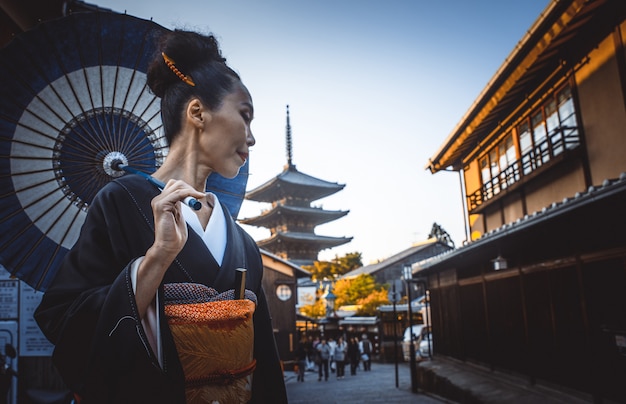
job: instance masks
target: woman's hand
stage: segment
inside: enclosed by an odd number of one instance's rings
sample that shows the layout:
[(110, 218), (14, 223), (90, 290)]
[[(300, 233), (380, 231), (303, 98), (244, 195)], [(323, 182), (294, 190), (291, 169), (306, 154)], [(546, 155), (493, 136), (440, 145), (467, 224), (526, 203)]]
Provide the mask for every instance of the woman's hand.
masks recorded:
[(155, 239), (153, 247), (156, 251), (166, 262), (171, 263), (185, 245), (188, 236), (186, 223), (182, 214), (181, 205), (183, 199), (190, 196), (198, 199), (204, 197), (203, 193), (197, 191), (185, 182), (178, 180), (170, 180), (160, 194), (155, 197), (151, 203), (153, 211), (155, 227)]
[(181, 201), (189, 196), (199, 199), (205, 196), (183, 181), (182, 180), (169, 180), (162, 192), (151, 201), (154, 218), (155, 241), (146, 253), (138, 269), (135, 297), (140, 315), (142, 318), (148, 306), (152, 302), (165, 273), (185, 244), (188, 236), (187, 226), (181, 211)]

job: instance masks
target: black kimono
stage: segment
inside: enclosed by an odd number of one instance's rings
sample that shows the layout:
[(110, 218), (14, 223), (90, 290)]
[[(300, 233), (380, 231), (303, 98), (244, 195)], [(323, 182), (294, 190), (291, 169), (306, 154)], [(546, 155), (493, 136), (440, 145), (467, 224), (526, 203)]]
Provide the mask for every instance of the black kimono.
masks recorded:
[[(55, 346), (53, 361), (69, 388), (84, 398), (82, 403), (185, 403), (184, 375), (163, 309), (162, 286), (159, 291), (162, 368), (150, 345), (138, 314), (130, 276), (130, 267), (137, 258), (143, 256), (154, 240), (154, 221), (150, 203), (159, 191), (141, 176), (127, 175), (110, 183), (101, 190), (90, 207), (78, 241), (68, 253), (60, 270), (35, 313), (35, 318), (45, 335)], [(287, 403), (285, 387), (274, 338), (266, 299), (261, 286), (263, 268), (260, 253), (253, 239), (238, 226), (223, 205), (227, 229), (227, 244), (221, 269), (200, 237), (191, 228), (186, 244), (166, 273), (162, 283), (193, 282), (208, 285), (220, 292), (234, 288), (236, 267), (247, 268), (246, 287), (257, 294), (258, 302), (254, 317), (254, 356), (257, 362), (252, 384), (252, 403)]]

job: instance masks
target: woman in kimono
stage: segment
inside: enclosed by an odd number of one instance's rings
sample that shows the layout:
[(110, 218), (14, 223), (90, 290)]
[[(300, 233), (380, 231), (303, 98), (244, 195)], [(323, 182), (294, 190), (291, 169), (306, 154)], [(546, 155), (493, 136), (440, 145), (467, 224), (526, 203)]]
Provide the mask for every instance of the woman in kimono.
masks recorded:
[[(214, 194), (204, 192), (207, 177), (214, 172), (228, 178), (235, 177), (248, 158), (249, 148), (256, 143), (249, 127), (254, 115), (251, 96), (237, 74), (227, 66), (214, 37), (180, 30), (166, 33), (160, 42), (160, 50), (148, 69), (148, 86), (161, 100), (163, 128), (170, 147), (166, 161), (152, 176), (166, 184), (162, 192), (140, 175), (125, 175), (107, 184), (97, 195), (90, 207), (78, 241), (68, 253), (59, 272), (35, 313), (36, 320), (47, 337), (55, 346), (53, 361), (66, 383), (81, 399), (81, 403), (185, 403), (185, 378), (170, 328), (164, 314), (163, 284), (185, 282), (208, 285), (221, 293), (235, 286), (235, 268), (247, 268), (246, 287), (257, 295), (257, 305), (253, 316), (255, 369), (252, 376), (252, 403), (285, 403), (287, 399), (266, 299), (261, 286), (263, 267), (257, 244), (236, 223)], [(195, 212), (181, 202), (186, 196), (196, 198), (203, 205)]]

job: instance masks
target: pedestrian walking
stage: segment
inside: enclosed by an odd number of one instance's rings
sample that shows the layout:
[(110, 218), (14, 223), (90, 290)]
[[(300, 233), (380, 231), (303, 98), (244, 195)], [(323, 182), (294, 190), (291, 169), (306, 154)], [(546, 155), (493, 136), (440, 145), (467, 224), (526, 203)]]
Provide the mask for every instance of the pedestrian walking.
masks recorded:
[(359, 344), (359, 347), (361, 355), (361, 359), (363, 362), (364, 367), (364, 371), (371, 371), (371, 357), (373, 349), (372, 350), (372, 345), (368, 338), (367, 334), (363, 334), (362, 339)]
[(347, 349), (347, 354), (348, 360), (350, 364), (350, 375), (356, 375), (361, 356), (358, 343), (356, 337), (350, 337)]
[(313, 337), (309, 335), (306, 341), (305, 348), (307, 356), (306, 361), (306, 371), (315, 371), (315, 361), (317, 354), (317, 352), (313, 343)]
[(334, 358), (336, 365), (336, 371), (337, 379), (343, 379), (345, 374), (345, 362), (347, 351), (347, 344), (344, 340), (343, 337), (339, 337), (337, 344), (334, 351)]
[(296, 364), (298, 372), (298, 376), (297, 378), (298, 382), (304, 382), (304, 378), (307, 364), (307, 360), (306, 339), (303, 338), (300, 342), (295, 352), (295, 356)]
[(328, 381), (329, 371), (329, 361), (331, 354), (331, 349), (327, 342), (325, 338), (322, 338), (320, 344), (318, 344), (317, 349), (319, 353), (319, 366), (318, 370), (319, 374), (318, 381), (321, 381), (323, 376), (326, 382)]

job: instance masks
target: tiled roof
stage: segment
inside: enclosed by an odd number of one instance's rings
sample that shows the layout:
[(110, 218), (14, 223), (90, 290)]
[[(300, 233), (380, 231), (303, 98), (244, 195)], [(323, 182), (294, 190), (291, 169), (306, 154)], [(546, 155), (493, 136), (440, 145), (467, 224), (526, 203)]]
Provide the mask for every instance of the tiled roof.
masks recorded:
[(330, 237), (317, 235), (313, 233), (295, 232), (277, 232), (269, 238), (256, 242), (260, 246), (265, 246), (273, 243), (279, 240), (284, 240), (296, 242), (311, 242), (325, 246), (336, 246), (347, 243), (352, 240), (352, 237)]
[(281, 189), (288, 189), (288, 193), (292, 193), (300, 194), (308, 199), (315, 200), (335, 193), (343, 189), (345, 185), (327, 181), (316, 178), (298, 171), (295, 166), (287, 166), (283, 172), (256, 188), (251, 190), (246, 193), (246, 198), (250, 200), (273, 202), (276, 198), (281, 199), (280, 194), (286, 192)]
[(280, 204), (275, 206), (271, 209), (264, 212), (258, 216), (248, 218), (240, 219), (241, 223), (254, 225), (262, 223), (267, 223), (274, 222), (275, 219), (283, 215), (294, 215), (303, 218), (309, 218), (309, 221), (315, 223), (325, 223), (342, 217), (348, 214), (349, 211), (331, 210), (327, 210), (317, 207), (293, 206)]
[(479, 238), (457, 248), (423, 260), (415, 264), (418, 270), (422, 270), (427, 269), (434, 265), (485, 245), (501, 238), (515, 234), (545, 221), (559, 216), (592, 203), (622, 192), (626, 192), (626, 171), (616, 179), (605, 179), (600, 186), (591, 186), (584, 192), (578, 192), (572, 197), (566, 197), (562, 201), (554, 203), (530, 214), (485, 233)]
[(415, 244), (411, 247), (375, 264), (364, 266), (353, 270), (343, 275), (342, 278), (353, 278), (363, 274), (371, 274), (388, 267), (404, 261), (419, 251), (424, 249), (437, 243), (438, 239), (432, 238), (420, 243)]

